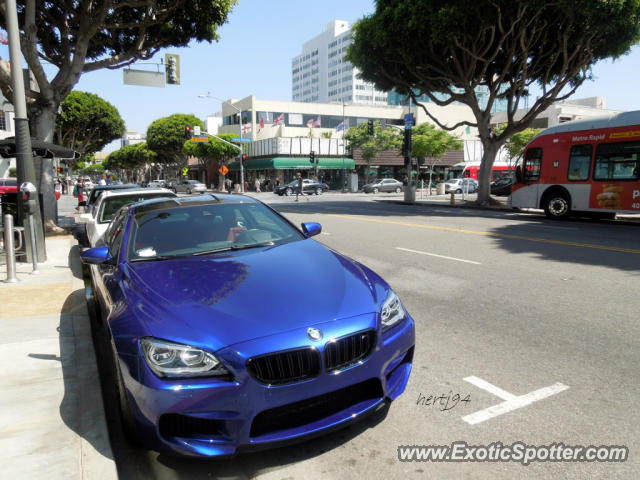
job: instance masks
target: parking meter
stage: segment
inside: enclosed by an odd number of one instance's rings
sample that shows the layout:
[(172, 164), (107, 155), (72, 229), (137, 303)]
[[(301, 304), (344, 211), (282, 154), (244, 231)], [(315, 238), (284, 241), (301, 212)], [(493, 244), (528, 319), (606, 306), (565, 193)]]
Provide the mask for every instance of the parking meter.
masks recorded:
[(23, 205), (23, 209), (28, 215), (32, 215), (36, 213), (37, 209), (37, 191), (35, 187), (31, 182), (25, 182), (20, 185), (20, 192), (22, 196)]
[(37, 211), (37, 191), (34, 185), (29, 182), (25, 182), (20, 185), (19, 189), (22, 196), (22, 204), (24, 212), (27, 214), (27, 221), (30, 235), (30, 243), (33, 266), (32, 274), (37, 274), (39, 273), (37, 265), (37, 254), (34, 223), (34, 215)]

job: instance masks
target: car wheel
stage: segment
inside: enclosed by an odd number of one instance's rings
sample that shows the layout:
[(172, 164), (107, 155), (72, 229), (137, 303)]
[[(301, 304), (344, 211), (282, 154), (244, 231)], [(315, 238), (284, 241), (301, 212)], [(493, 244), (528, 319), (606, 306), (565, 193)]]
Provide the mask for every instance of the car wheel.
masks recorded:
[(322, 188), (318, 187), (315, 190), (315, 194), (317, 195), (321, 195), (323, 192)]
[(552, 219), (562, 219), (567, 218), (570, 214), (570, 200), (567, 194), (561, 191), (555, 191), (548, 194), (543, 201), (543, 206), (546, 216)]
[(190, 195), (191, 193), (192, 195), (192, 193), (191, 189), (187, 189), (186, 192), (186, 193)]
[(133, 413), (129, 399), (127, 395), (119, 364), (118, 357), (112, 337), (110, 340), (112, 356), (112, 362), (116, 384), (119, 410), (122, 429), (125, 437), (132, 446), (139, 447), (141, 443), (135, 424)]
[(395, 192), (397, 193), (401, 193), (402, 191), (401, 187), (396, 187)]
[(457, 194), (461, 194), (462, 193), (462, 189), (457, 189), (456, 192)]
[(377, 194), (379, 192), (378, 188), (373, 188), (372, 193)]
[(285, 192), (286, 195), (288, 196), (292, 195), (293, 192), (291, 188), (287, 188)]

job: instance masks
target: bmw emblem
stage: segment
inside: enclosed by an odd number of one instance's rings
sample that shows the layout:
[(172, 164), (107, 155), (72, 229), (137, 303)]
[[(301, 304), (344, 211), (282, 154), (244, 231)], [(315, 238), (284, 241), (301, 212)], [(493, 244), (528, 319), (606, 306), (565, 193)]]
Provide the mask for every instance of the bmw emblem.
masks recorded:
[(321, 331), (315, 328), (308, 328), (307, 332), (307, 336), (312, 340), (314, 341), (318, 341), (322, 339), (323, 335)]

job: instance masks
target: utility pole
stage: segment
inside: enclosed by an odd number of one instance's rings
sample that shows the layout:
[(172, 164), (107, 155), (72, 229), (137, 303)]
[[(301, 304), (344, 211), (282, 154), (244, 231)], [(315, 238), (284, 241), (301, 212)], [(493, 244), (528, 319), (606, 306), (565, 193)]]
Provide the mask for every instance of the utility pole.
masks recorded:
[[(15, 131), (17, 180), (18, 186), (25, 182), (37, 185), (26, 106), (23, 73), (21, 62), (22, 54), (20, 48), (20, 38), (16, 4), (16, 0), (7, 0), (5, 9), (10, 56), (13, 101), (15, 112)], [(42, 219), (38, 195), (35, 194), (36, 210), (32, 217), (35, 224), (35, 240), (38, 262), (46, 262), (46, 253)], [(26, 216), (23, 208), (21, 195), (18, 193), (18, 218), (24, 220)], [(30, 245), (31, 233), (27, 227), (25, 233), (25, 242)], [(27, 248), (27, 261), (32, 261), (30, 251)]]

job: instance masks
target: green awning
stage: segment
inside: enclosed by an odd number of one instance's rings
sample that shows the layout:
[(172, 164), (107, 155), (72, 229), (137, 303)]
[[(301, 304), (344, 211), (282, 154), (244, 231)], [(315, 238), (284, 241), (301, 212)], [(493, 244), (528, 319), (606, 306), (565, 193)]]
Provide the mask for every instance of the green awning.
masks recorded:
[[(315, 167), (310, 161), (310, 157), (275, 157), (271, 158), (248, 159), (247, 162), (246, 170), (294, 169), (298, 170), (303, 169), (311, 169)], [(351, 169), (355, 168), (355, 161), (351, 158), (342, 157), (336, 158), (329, 158), (319, 157), (318, 169)], [(238, 161), (234, 161), (228, 166), (231, 171), (238, 171), (240, 167)]]

